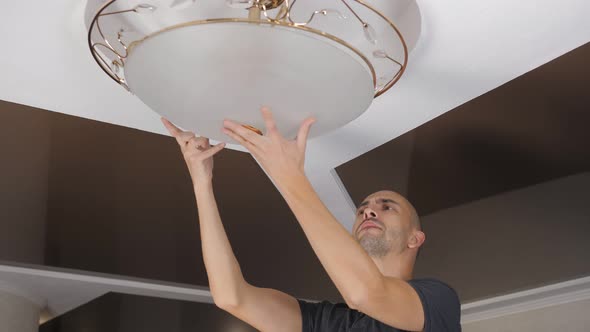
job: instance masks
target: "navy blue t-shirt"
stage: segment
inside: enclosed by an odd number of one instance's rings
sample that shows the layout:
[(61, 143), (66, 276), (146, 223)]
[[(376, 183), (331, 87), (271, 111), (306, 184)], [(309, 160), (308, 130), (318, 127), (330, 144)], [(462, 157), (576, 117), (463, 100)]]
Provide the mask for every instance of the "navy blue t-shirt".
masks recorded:
[[(326, 301), (315, 303), (298, 300), (302, 314), (303, 332), (375, 332), (396, 332), (400, 330), (380, 322), (356, 310), (350, 308), (344, 303), (334, 304)], [(456, 292), (450, 286), (436, 279), (414, 279), (407, 282), (416, 290), (422, 304), (425, 317), (424, 322), (424, 332), (461, 332), (460, 317), (460, 303)]]

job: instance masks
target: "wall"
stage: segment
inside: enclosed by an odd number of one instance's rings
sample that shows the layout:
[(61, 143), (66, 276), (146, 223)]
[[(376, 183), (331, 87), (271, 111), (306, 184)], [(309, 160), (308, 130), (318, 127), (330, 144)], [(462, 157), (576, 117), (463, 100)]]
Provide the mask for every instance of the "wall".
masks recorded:
[(590, 233), (590, 172), (576, 175), (510, 192), (435, 213), (421, 218), (427, 238), (416, 267), (416, 275), (438, 277), (456, 287), (463, 303), (476, 300), (590, 275), (590, 242), (587, 237)]

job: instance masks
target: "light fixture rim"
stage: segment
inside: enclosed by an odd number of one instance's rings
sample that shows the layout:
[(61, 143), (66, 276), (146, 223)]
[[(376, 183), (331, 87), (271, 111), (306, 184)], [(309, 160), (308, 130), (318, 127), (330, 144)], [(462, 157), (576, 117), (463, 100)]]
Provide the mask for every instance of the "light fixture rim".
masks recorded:
[(362, 0), (352, 0), (364, 6), (378, 15), (383, 19), (391, 26), (398, 36), (402, 46), (404, 53), (404, 60), (401, 67), (399, 71), (395, 76), (395, 78), (375, 94), (374, 98), (378, 97), (390, 89), (394, 85), (396, 84), (403, 75), (407, 67), (409, 52), (403, 35), (397, 27), (391, 20), (376, 9)]
[[(149, 38), (164, 32), (188, 26), (203, 24), (228, 23), (239, 23), (275, 25), (313, 33), (322, 37), (327, 38), (349, 49), (359, 56), (367, 65), (371, 72), (374, 88), (376, 88), (377, 82), (376, 72), (373, 65), (363, 53), (345, 41), (333, 35), (323, 31), (305, 26), (296, 25), (289, 22), (273, 22), (266, 20), (253, 20), (241, 18), (216, 18), (214, 19), (209, 19), (192, 21), (181, 23), (158, 30), (138, 40), (131, 43), (129, 51), (133, 48)], [(374, 99), (378, 97), (387, 91), (398, 82), (403, 75), (406, 69), (408, 61), (408, 49), (404, 37), (392, 21), (375, 8), (361, 0), (351, 0), (364, 6), (375, 13), (387, 22), (393, 29), (397, 35), (402, 45), (404, 55), (404, 59), (401, 67), (392, 80), (381, 89), (374, 94)], [(129, 91), (129, 89), (125, 81), (110, 71), (110, 68), (105, 68), (104, 60), (97, 55), (92, 43), (92, 34), (98, 19), (104, 10), (118, 0), (109, 0), (100, 7), (94, 16), (88, 29), (88, 46), (95, 61), (104, 72), (116, 82), (121, 85)]]

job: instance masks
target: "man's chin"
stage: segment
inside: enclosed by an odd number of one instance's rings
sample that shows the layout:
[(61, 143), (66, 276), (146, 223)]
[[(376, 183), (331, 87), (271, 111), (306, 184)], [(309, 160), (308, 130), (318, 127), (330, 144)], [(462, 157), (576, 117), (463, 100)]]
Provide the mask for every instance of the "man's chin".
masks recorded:
[(363, 231), (359, 233), (356, 238), (359, 242), (364, 239), (371, 238), (378, 238), (382, 236), (383, 235), (376, 233), (378, 232)]
[(367, 234), (362, 234), (358, 241), (359, 245), (366, 251), (369, 256), (374, 257), (383, 257), (388, 253), (391, 248), (383, 238), (384, 237), (373, 234)]

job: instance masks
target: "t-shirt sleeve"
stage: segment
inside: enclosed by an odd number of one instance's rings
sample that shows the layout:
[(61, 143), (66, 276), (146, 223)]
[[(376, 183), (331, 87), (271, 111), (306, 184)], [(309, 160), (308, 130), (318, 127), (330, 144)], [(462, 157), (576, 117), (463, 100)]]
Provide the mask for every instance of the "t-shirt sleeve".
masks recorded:
[(302, 332), (310, 332), (314, 331), (313, 326), (313, 320), (317, 315), (319, 303), (312, 303), (301, 300), (298, 299), (299, 305), (301, 311), (302, 321)]
[(325, 301), (314, 303), (298, 299), (302, 317), (302, 332), (338, 331), (339, 330), (339, 326), (342, 316), (343, 305), (335, 304)]
[(424, 312), (424, 332), (457, 332), (461, 331), (460, 318), (460, 302), (457, 294), (454, 289), (442, 282), (434, 279), (421, 279), (409, 281), (410, 285), (415, 289), (422, 303)]

